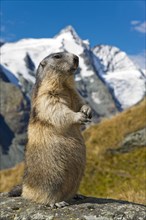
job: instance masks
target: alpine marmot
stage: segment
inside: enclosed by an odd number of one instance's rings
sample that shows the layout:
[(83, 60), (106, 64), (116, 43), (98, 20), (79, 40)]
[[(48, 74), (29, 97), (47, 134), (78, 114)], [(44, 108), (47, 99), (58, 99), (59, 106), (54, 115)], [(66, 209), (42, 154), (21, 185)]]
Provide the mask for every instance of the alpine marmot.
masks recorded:
[(86, 150), (83, 138), (82, 137), (80, 129), (81, 124), (87, 122), (91, 116), (91, 108), (83, 102), (75, 88), (74, 74), (78, 67), (79, 59), (76, 55), (65, 52), (58, 52), (50, 55), (43, 59), (39, 65), (36, 75), (36, 83), (35, 83), (32, 95), (32, 102), (30, 118), (28, 129), (28, 142), (26, 147), (25, 160), (25, 171), (22, 189), (22, 196), (35, 202), (39, 203), (59, 206), (65, 203), (62, 201), (67, 201), (76, 195), (80, 182), (83, 176), (86, 160)]

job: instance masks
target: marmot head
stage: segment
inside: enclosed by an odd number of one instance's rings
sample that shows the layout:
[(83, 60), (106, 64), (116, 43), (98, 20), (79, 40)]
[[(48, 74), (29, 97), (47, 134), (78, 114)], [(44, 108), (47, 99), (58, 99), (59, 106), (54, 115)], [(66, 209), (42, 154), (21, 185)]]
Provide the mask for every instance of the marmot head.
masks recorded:
[(54, 76), (58, 76), (64, 79), (66, 79), (71, 75), (73, 75), (76, 70), (77, 70), (79, 62), (79, 58), (75, 55), (71, 53), (63, 52), (57, 52), (59, 53), (55, 53), (51, 54), (43, 59), (40, 63), (37, 72), (37, 79), (38, 77), (41, 81), (44, 77), (49, 76), (47, 77)]

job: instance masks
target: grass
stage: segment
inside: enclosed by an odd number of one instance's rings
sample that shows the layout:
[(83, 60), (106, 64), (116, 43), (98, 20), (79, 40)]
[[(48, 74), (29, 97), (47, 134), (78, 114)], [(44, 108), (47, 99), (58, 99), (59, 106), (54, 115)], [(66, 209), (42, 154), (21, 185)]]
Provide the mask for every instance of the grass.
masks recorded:
[(13, 188), (16, 185), (21, 183), (22, 182), (22, 178), (24, 170), (24, 164), (23, 162), (10, 169), (5, 169), (0, 171), (0, 192), (6, 192)]
[[(146, 99), (144, 101), (133, 107), (121, 113), (110, 119), (104, 119), (101, 123), (94, 125), (90, 127), (83, 133), (85, 140), (87, 148), (87, 163), (85, 175), (81, 183), (80, 189), (80, 193), (87, 195), (99, 197), (110, 198), (125, 200), (137, 203), (146, 204), (146, 164), (145, 160), (146, 156), (146, 148), (138, 146), (130, 151), (126, 153), (120, 153), (116, 154), (110, 153), (109, 149), (114, 149), (119, 147), (121, 142), (124, 138), (128, 134), (146, 127)], [(22, 181), (22, 177), (24, 166), (23, 162), (14, 168), (8, 170), (4, 170), (0, 172), (1, 192), (7, 191), (15, 185), (20, 183)]]
[[(144, 148), (138, 148), (130, 152), (122, 154), (116, 155), (112, 155), (104, 154), (97, 160), (95, 155), (92, 155), (87, 161), (87, 166), (84, 179), (81, 184), (80, 191), (81, 193), (94, 196), (101, 197), (120, 199), (131, 201), (139, 203), (145, 203), (146, 199), (145, 195), (146, 185), (145, 186), (146, 180), (145, 165), (146, 152)], [(138, 195), (140, 196), (135, 196)]]
[(97, 153), (100, 151), (104, 151), (105, 149), (110, 148), (117, 147), (118, 145), (123, 139), (128, 134), (146, 127), (146, 100), (144, 99), (145, 100), (132, 108), (127, 110), (127, 111), (120, 113), (116, 116), (111, 119), (104, 119), (100, 124), (94, 125), (88, 129), (84, 132), (84, 137), (86, 142), (87, 148)]
[(146, 156), (146, 148), (138, 146), (134, 149), (129, 152), (125, 153), (114, 154), (110, 153), (109, 149), (114, 149), (119, 147), (121, 143), (125, 136), (133, 132), (141, 129), (146, 127), (146, 104), (145, 100), (136, 106), (124, 112), (119, 114), (111, 119), (107, 119), (103, 120), (100, 124), (95, 125), (91, 127), (84, 132), (84, 137), (86, 142), (87, 150), (87, 163), (85, 175), (81, 184), (80, 189), (80, 193), (93, 196), (111, 198), (127, 200), (129, 201), (146, 204), (146, 164), (145, 160)]

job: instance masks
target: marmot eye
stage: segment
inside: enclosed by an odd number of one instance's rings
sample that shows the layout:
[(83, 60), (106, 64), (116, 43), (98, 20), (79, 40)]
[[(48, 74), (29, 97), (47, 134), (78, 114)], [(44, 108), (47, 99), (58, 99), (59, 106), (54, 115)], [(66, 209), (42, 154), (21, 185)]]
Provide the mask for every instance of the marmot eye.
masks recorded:
[(61, 54), (57, 54), (52, 57), (58, 59), (59, 59), (63, 56)]

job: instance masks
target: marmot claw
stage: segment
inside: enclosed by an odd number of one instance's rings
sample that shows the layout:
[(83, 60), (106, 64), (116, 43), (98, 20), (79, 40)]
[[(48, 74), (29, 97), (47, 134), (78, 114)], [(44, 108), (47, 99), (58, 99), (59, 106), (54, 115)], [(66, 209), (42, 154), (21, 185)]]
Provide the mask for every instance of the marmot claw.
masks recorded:
[(80, 112), (84, 113), (90, 120), (92, 117), (92, 111), (90, 107), (91, 106), (85, 105), (83, 105), (80, 110)]
[(63, 201), (62, 202), (54, 203), (55, 204), (50, 204), (50, 207), (53, 208), (62, 208), (69, 205), (67, 202)]
[(77, 114), (76, 112), (76, 122), (80, 124), (85, 124), (86, 122), (90, 122), (90, 121), (86, 114), (82, 112), (78, 112)]

